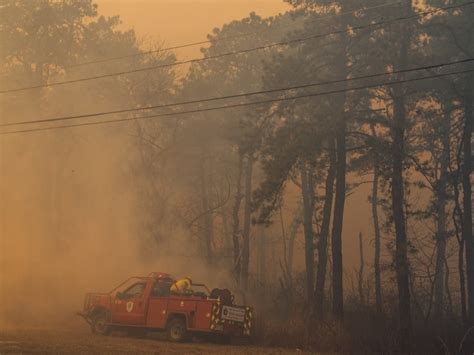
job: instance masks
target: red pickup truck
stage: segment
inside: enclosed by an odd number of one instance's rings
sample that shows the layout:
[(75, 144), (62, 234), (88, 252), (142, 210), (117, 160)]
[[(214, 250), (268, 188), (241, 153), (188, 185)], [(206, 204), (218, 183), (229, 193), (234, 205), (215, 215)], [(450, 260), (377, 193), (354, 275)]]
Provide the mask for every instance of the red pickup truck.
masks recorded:
[(214, 334), (226, 339), (233, 337), (249, 337), (252, 329), (252, 308), (233, 304), (234, 298), (227, 289), (214, 289), (211, 293), (204, 284), (192, 284), (192, 292), (185, 295), (170, 294), (170, 288), (175, 281), (169, 274), (154, 272), (145, 277), (131, 277), (108, 293), (90, 293), (86, 294), (83, 310), (79, 313), (90, 325), (93, 332), (99, 334), (106, 335), (113, 330), (166, 330), (169, 340), (176, 342), (186, 341), (193, 334)]

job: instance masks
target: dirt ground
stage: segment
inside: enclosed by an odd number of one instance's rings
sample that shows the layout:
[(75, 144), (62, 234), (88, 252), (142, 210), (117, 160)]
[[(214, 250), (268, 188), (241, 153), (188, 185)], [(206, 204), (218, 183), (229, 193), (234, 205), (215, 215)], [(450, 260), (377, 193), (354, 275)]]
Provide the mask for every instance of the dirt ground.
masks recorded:
[(87, 328), (68, 329), (60, 328), (19, 327), (2, 327), (0, 331), (0, 354), (41, 353), (77, 353), (88, 354), (92, 353), (101, 354), (133, 353), (176, 354), (297, 354), (306, 354), (298, 349), (286, 349), (245, 345), (226, 345), (198, 342), (179, 344), (172, 343), (151, 334), (146, 338), (133, 338), (117, 334), (110, 336), (101, 336), (92, 334)]

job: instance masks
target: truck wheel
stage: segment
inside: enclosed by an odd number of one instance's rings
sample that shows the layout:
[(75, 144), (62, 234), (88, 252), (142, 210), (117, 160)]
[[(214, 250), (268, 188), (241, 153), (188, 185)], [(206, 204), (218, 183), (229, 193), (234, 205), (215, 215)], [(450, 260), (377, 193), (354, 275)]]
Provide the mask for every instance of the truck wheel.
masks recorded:
[(92, 332), (96, 334), (103, 335), (108, 335), (110, 332), (110, 327), (107, 323), (107, 318), (105, 313), (101, 312), (95, 317), (94, 318), (92, 324)]
[(187, 336), (187, 331), (185, 319), (184, 319), (180, 317), (178, 318), (174, 318), (168, 323), (167, 327), (168, 339), (173, 342), (182, 342), (186, 340)]

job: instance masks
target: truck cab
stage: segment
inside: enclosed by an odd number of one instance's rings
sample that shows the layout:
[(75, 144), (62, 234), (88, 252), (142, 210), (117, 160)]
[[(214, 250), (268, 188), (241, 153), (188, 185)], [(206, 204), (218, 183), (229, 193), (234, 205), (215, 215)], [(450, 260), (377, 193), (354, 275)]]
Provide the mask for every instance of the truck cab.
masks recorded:
[(90, 293), (86, 294), (83, 310), (79, 313), (89, 324), (94, 333), (106, 335), (113, 330), (162, 330), (167, 332), (169, 340), (179, 342), (189, 339), (190, 335), (202, 333), (220, 335), (224, 337), (246, 337), (250, 336), (252, 325), (252, 308), (247, 306), (235, 305), (233, 295), (226, 289), (213, 289), (211, 293), (205, 284), (192, 283), (192, 291), (186, 294), (172, 294), (170, 288), (177, 281), (167, 273), (154, 272), (145, 277), (132, 277), (126, 280), (108, 293)]

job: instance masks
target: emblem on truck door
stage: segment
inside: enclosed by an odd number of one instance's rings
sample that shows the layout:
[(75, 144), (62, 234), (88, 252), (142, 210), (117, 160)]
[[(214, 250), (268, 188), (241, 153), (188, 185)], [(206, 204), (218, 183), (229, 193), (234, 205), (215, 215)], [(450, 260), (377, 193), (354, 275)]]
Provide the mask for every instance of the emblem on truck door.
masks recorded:
[(130, 301), (131, 302), (127, 302), (126, 307), (127, 312), (131, 312), (133, 309), (134, 303)]

